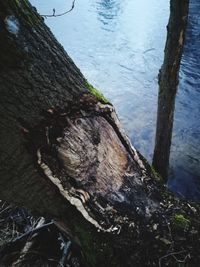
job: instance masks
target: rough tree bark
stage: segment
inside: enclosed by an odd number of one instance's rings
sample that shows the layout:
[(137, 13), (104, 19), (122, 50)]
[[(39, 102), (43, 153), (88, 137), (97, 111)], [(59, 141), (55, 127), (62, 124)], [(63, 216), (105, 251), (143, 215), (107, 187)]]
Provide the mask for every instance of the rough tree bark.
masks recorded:
[(178, 79), (180, 64), (183, 49), (188, 16), (189, 4), (189, 0), (170, 0), (170, 15), (169, 22), (167, 28), (167, 38), (165, 48), (165, 52), (164, 61), (159, 74), (159, 91), (158, 100), (157, 121), (156, 136), (154, 153), (153, 158), (153, 166), (161, 175), (165, 179), (167, 178), (169, 162), (172, 133), (175, 102), (178, 83)]
[(132, 146), (121, 128), (113, 107), (108, 101), (89, 84), (44, 23), (42, 19), (26, 0), (12, 0), (8, 1), (0, 0), (0, 118), (0, 146), (1, 150), (0, 161), (0, 198), (10, 202), (22, 205), (43, 215), (48, 215), (60, 222), (71, 237), (80, 243), (86, 256), (87, 261), (90, 266), (135, 266), (153, 266), (165, 263), (166, 259), (173, 267), (177, 262), (177, 258), (171, 257), (177, 253), (187, 261), (198, 262), (199, 255), (193, 246), (198, 247), (199, 241), (197, 234), (199, 230), (198, 217), (198, 208), (174, 199), (156, 179), (146, 161)]

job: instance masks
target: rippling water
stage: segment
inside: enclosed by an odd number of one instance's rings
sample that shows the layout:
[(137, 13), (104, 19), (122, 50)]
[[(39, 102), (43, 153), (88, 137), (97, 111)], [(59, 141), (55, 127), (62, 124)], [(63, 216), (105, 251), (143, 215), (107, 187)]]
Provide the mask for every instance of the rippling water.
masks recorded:
[[(123, 0), (76, 0), (74, 10), (65, 16), (47, 19), (46, 22), (58, 39), (89, 81), (102, 90), (115, 106), (122, 122), (134, 145), (151, 161), (154, 143), (157, 102), (157, 75), (163, 60), (163, 53), (166, 36), (166, 27), (169, 15), (169, 2), (165, 0)], [(197, 0), (192, 0), (190, 6), (190, 16), (186, 44), (180, 74), (180, 82), (177, 100), (171, 158), (171, 168), (169, 186), (182, 195), (200, 197), (197, 180), (200, 175), (199, 166), (199, 134), (200, 130), (199, 121), (200, 109), (199, 105), (200, 75), (200, 35), (199, 31), (200, 25), (198, 12), (200, 5)], [(54, 7), (57, 13), (65, 11), (71, 7), (71, 2), (64, 0), (54, 0), (48, 1), (32, 0), (33, 5), (37, 7), (40, 14), (51, 14)]]
[(189, 18), (185, 44), (180, 73), (180, 80), (176, 102), (173, 137), (172, 141), (171, 158), (171, 175), (169, 181), (171, 187), (176, 191), (183, 195), (200, 199), (200, 121), (200, 46), (200, 1), (196, 0), (190, 0)]

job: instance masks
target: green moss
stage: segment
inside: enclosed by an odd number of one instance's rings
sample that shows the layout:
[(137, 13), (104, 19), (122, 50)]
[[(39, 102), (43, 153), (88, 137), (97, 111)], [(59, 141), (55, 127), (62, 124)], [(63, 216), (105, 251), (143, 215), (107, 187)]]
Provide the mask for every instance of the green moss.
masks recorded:
[(90, 233), (85, 230), (80, 226), (76, 225), (75, 228), (76, 233), (81, 243), (81, 247), (82, 247), (87, 259), (87, 260), (91, 266), (95, 266), (96, 265), (96, 261), (95, 252), (91, 249), (94, 248), (94, 241), (92, 237), (91, 233)]
[(13, 5), (14, 5), (16, 9), (20, 9), (21, 7), (21, 1), (19, 0), (15, 0), (13, 1)]
[(172, 219), (172, 225), (177, 229), (181, 229), (186, 230), (188, 229), (190, 224), (190, 220), (187, 219), (183, 216), (185, 215), (179, 214), (175, 214), (173, 218)]
[(113, 259), (113, 255), (114, 253), (112, 248), (112, 244), (110, 244), (106, 237), (108, 236), (106, 235), (105, 237), (103, 233), (101, 233), (97, 234), (95, 229), (95, 232), (84, 225), (84, 223), (82, 224), (77, 223), (75, 226), (75, 235), (77, 236), (86, 258), (87, 262), (90, 267), (103, 266), (104, 266), (105, 260), (106, 259), (107, 259), (109, 263), (111, 260), (112, 264), (111, 263), (110, 267), (118, 267), (117, 260), (117, 258)]
[(151, 169), (154, 175), (157, 180), (162, 181), (163, 180), (160, 174), (154, 169), (153, 165), (151, 165)]
[(42, 21), (40, 16), (36, 13), (34, 11), (30, 10), (28, 3), (25, 2), (26, 7), (27, 5), (27, 10), (28, 10), (30, 11), (26, 13), (26, 17), (25, 18), (27, 25), (31, 26), (32, 27), (37, 25), (41, 23), (41, 21)]
[(19, 0), (15, 0), (16, 5), (19, 6), (20, 4)]
[(34, 26), (36, 23), (35, 17), (31, 17), (30, 14), (28, 17), (27, 15), (26, 21), (29, 26)]
[(14, 5), (15, 3), (16, 10), (19, 10), (19, 13), (21, 18), (27, 26), (32, 27), (37, 24), (41, 22), (42, 20), (42, 18), (34, 11), (30, 8), (30, 5), (28, 1), (26, 0), (14, 0)]
[(104, 103), (106, 103), (106, 104), (110, 103), (102, 93), (96, 88), (90, 84), (91, 83), (86, 82), (86, 86), (87, 88), (91, 93), (97, 97), (97, 99)]

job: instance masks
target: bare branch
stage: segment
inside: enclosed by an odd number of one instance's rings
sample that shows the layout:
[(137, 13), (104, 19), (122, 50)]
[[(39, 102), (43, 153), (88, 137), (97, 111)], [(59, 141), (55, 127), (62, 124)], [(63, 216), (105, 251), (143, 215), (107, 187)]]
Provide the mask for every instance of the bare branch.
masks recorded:
[(50, 14), (46, 15), (41, 15), (41, 16), (46, 18), (49, 17), (57, 17), (62, 16), (70, 12), (74, 9), (75, 3), (76, 0), (73, 0), (72, 5), (70, 9), (62, 13), (58, 14), (57, 15), (54, 7), (53, 10), (53, 14), (49, 15)]
[(159, 267), (163, 266), (161, 264), (162, 260), (166, 258), (171, 256), (174, 257), (174, 255), (178, 255), (187, 252), (184, 250), (177, 252), (172, 252), (168, 254), (163, 256), (160, 258), (159, 259)]

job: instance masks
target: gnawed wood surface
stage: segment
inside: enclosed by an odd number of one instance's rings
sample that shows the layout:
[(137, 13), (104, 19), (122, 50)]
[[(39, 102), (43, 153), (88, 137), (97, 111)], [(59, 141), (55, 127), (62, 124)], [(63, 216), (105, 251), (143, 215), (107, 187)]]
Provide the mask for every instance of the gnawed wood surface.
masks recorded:
[[(101, 111), (97, 108), (88, 111), (81, 109), (70, 115), (63, 111), (58, 111), (53, 109), (49, 112), (47, 121), (41, 125), (26, 129), (27, 146), (32, 147), (32, 151), (36, 154), (38, 166), (49, 180), (59, 188), (61, 194), (73, 205), (80, 211), (85, 218), (97, 227), (105, 231), (111, 231), (113, 226), (113, 219), (110, 221), (109, 217), (113, 215), (112, 210), (116, 210), (122, 203), (128, 212), (134, 214), (135, 212), (145, 217), (149, 217), (153, 211), (157, 208), (158, 204), (151, 196), (148, 196), (148, 189), (144, 187), (145, 179), (150, 179), (150, 173), (146, 169), (138, 153), (129, 146), (128, 139), (124, 139), (124, 135), (120, 131), (118, 127), (118, 122), (112, 106), (105, 105), (105, 111), (103, 111), (103, 106), (101, 103)], [(99, 222), (95, 220), (95, 216), (97, 212), (102, 214)], [(41, 140), (38, 145), (37, 140)], [(109, 216), (107, 216), (107, 211), (109, 211)], [(30, 142), (35, 139), (34, 143)], [(37, 135), (37, 139), (33, 137)], [(43, 139), (43, 144), (40, 143)], [(105, 216), (103, 219), (103, 212)]]
[[(1, 2), (1, 11), (0, 16), (3, 27), (1, 31), (1, 52), (1, 62), (2, 66), (0, 75), (1, 89), (1, 147), (2, 177), (0, 182), (2, 190), (0, 197), (11, 202), (14, 200), (20, 204), (25, 203), (31, 208), (35, 208), (44, 212), (54, 213), (58, 215), (63, 213), (62, 209), (54, 208), (55, 199), (58, 198), (64, 209), (66, 196), (74, 202), (84, 206), (85, 215), (87, 207), (96, 201), (95, 209), (99, 210), (98, 206), (106, 206), (107, 202), (119, 205), (124, 202), (128, 207), (133, 205), (139, 208), (142, 214), (148, 213), (150, 199), (143, 186), (144, 180), (149, 178), (151, 171), (144, 168), (145, 164), (135, 149), (131, 147), (130, 143), (121, 128), (114, 110), (111, 104), (106, 104), (100, 99), (90, 93), (87, 82), (75, 65), (44, 24), (42, 19), (26, 1), (19, 1), (19, 5), (14, 1)], [(7, 29), (6, 21), (11, 18), (17, 23), (18, 31), (15, 35)], [(108, 222), (103, 222), (105, 230), (112, 225)], [(58, 191), (57, 189), (58, 183), (56, 179), (60, 181)], [(92, 217), (92, 208), (88, 207), (90, 211)], [(59, 194), (62, 187), (62, 196)], [(6, 57), (7, 47), (9, 51)], [(103, 199), (104, 204), (99, 203)], [(34, 196), (37, 191), (38, 197)]]
[[(28, 208), (40, 214), (51, 216), (59, 227), (63, 228), (74, 241), (81, 244), (89, 265), (94, 266), (139, 266), (152, 266), (157, 263), (160, 257), (176, 250), (177, 243), (189, 253), (193, 253), (184, 240), (178, 241), (173, 238), (183, 234), (191, 240), (190, 245), (198, 246), (199, 240), (195, 234), (191, 234), (190, 227), (172, 233), (174, 215), (178, 213), (193, 216), (197, 221), (198, 213), (191, 210), (187, 205), (174, 199), (156, 180), (149, 165), (130, 143), (121, 127), (113, 107), (97, 95), (91, 93), (87, 82), (81, 73), (45, 25), (42, 19), (30, 5), (25, 0), (17, 1), (6, 1), (0, 0), (0, 67), (0, 118), (0, 147), (1, 151), (0, 162), (0, 198)], [(7, 23), (10, 19), (16, 24), (15, 31), (11, 31)], [(199, 224), (192, 221), (191, 226), (199, 232)], [(162, 237), (170, 241), (171, 247), (162, 242)]]

